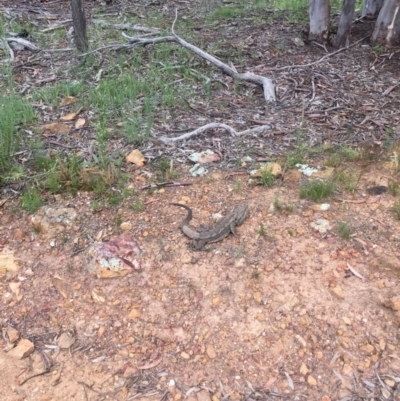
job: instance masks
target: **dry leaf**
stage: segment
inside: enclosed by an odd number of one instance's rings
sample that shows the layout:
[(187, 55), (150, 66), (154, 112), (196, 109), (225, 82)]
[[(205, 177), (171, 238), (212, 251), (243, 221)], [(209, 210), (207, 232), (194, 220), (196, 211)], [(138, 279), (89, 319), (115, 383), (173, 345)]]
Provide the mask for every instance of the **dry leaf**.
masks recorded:
[(69, 96), (65, 98), (60, 102), (59, 106), (62, 107), (69, 105), (73, 103), (74, 103), (75, 99), (73, 96)]
[(79, 111), (77, 112), (72, 112), (60, 117), (60, 121), (69, 121), (74, 120), (79, 113)]
[(267, 163), (261, 167), (257, 170), (251, 172), (251, 176), (254, 177), (261, 177), (266, 173), (270, 173), (274, 176), (276, 177), (281, 175), (282, 171), (282, 170), (281, 166), (277, 163)]
[(4, 267), (1, 267), (0, 265), (0, 279), (6, 275), (7, 271), (8, 270)]
[(10, 282), (9, 285), (12, 292), (16, 295), (17, 301), (20, 301), (23, 297), (20, 291), (22, 290), (20, 288), (22, 283), (20, 282)]
[(60, 123), (49, 123), (51, 124), (46, 124), (40, 127), (40, 134), (46, 137), (51, 136), (57, 134), (61, 134), (65, 135), (70, 133), (70, 127), (64, 124)]
[(109, 270), (101, 267), (97, 275), (99, 279), (100, 278), (114, 278), (123, 277), (127, 275), (129, 271), (127, 270)]
[(100, 303), (104, 303), (105, 302), (105, 298), (100, 292), (100, 290), (99, 289), (96, 293), (96, 290), (93, 290), (92, 292), (92, 296), (93, 300), (94, 300)]
[(0, 253), (0, 278), (4, 276), (8, 270), (10, 272), (15, 272), (19, 270), (20, 268), (18, 261), (15, 257), (13, 251), (9, 249), (5, 248)]
[(137, 149), (135, 149), (127, 156), (126, 157), (126, 161), (134, 164), (139, 167), (141, 167), (144, 165), (145, 159), (141, 152)]
[(75, 128), (78, 129), (85, 127), (89, 126), (88, 125), (87, 120), (83, 118), (79, 118), (75, 123)]
[(71, 291), (71, 290), (70, 286), (68, 282), (58, 277), (54, 277), (53, 280), (53, 284), (57, 291), (62, 297), (66, 299), (70, 297)]
[(2, 200), (0, 200), (0, 208), (3, 207), (8, 200), (10, 198), (6, 198)]

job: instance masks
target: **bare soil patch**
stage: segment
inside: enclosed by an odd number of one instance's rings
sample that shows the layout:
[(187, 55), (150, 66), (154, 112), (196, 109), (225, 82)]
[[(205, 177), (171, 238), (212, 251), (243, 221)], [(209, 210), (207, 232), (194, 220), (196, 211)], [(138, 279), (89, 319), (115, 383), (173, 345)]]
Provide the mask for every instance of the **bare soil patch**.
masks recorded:
[[(47, 204), (32, 216), (21, 210), (17, 185), (6, 187), (1, 197), (8, 200), (0, 207), (0, 248), (11, 251), (19, 259), (20, 270), (6, 275), (0, 282), (0, 320), (4, 335), (0, 343), (0, 380), (3, 400), (80, 400), (187, 399), (191, 401), (298, 399), (320, 400), (399, 399), (400, 364), (399, 333), (400, 224), (392, 209), (396, 199), (391, 193), (373, 194), (366, 189), (399, 181), (384, 145), (392, 149), (400, 134), (398, 87), (385, 92), (399, 81), (398, 50), (374, 55), (366, 43), (307, 69), (274, 70), (273, 67), (312, 62), (327, 53), (319, 46), (297, 47), (293, 42), (293, 31), (301, 32), (301, 27), (276, 21), (268, 26), (229, 23), (204, 28), (192, 13), (199, 38), (209, 44), (216, 35), (226, 38), (226, 50), (244, 48), (242, 66), (273, 78), (277, 86), (278, 104), (265, 106), (260, 88), (250, 86), (244, 91), (235, 91), (235, 82), (221, 76), (227, 86), (216, 84), (207, 102), (204, 90), (199, 83), (198, 96), (188, 108), (160, 109), (154, 123), (158, 134), (174, 136), (211, 120), (227, 123), (239, 130), (268, 121), (274, 134), (236, 139), (217, 131), (170, 148), (151, 140), (139, 146), (148, 163), (163, 157), (173, 160), (182, 181), (193, 185), (142, 191), (141, 186), (153, 183), (154, 166), (121, 167), (132, 176), (125, 186), (138, 192), (116, 206), (93, 208), (96, 194), (80, 191), (75, 196), (46, 194)], [(313, 149), (321, 145), (362, 146), (366, 143), (378, 144), (374, 159), (361, 158), (349, 166), (361, 173), (357, 188), (350, 192), (339, 189), (325, 201), (329, 208), (299, 197), (299, 186), (309, 179), (280, 182), (271, 188), (248, 183), (249, 171), (259, 160), (277, 160), (285, 167), (287, 153), (306, 149), (304, 156), (313, 166), (325, 164), (326, 154), (311, 155)], [(141, 270), (132, 270), (123, 278), (97, 279), (87, 271), (92, 259), (88, 251), (95, 241), (107, 241), (125, 232), (139, 243)], [(237, 203), (249, 203), (250, 215), (237, 230), (240, 237), (230, 236), (195, 253), (179, 228), (185, 214), (167, 203), (184, 202), (194, 209), (193, 227), (214, 225), (212, 213), (228, 214)], [(45, 139), (48, 149), (77, 149), (88, 157), (95, 130), (91, 125), (75, 135)], [(210, 148), (221, 156), (220, 160), (207, 167), (212, 171), (201, 179), (188, 176), (188, 154)], [(7, 354), (11, 327), (34, 344), (34, 353), (20, 360)], [(39, 60), (41, 79), (51, 76), (61, 63), (69, 67), (77, 61), (64, 55), (47, 64)], [(27, 52), (14, 68), (14, 78), (35, 80)], [(116, 135), (109, 140), (108, 154), (122, 149), (126, 155), (135, 147)], [(67, 15), (68, 9), (63, 2), (40, 3), (40, 9), (58, 16)], [(342, 239), (337, 231), (341, 221), (352, 226), (350, 239)], [(319, 232), (310, 225), (323, 218), (332, 226), (326, 233)], [(57, 119), (60, 115), (40, 106), (42, 122)], [(365, 36), (365, 25), (355, 26), (354, 41)], [(35, 19), (32, 3), (22, 2), (30, 18)], [(173, 17), (174, 2), (167, 2), (162, 9)], [(281, 210), (273, 207), (275, 200), (291, 207)], [(119, 1), (110, 10), (129, 6)], [(0, 7), (15, 7), (4, 0)], [(135, 202), (145, 206), (132, 211)], [(89, 117), (92, 110), (85, 109), (83, 115)]]

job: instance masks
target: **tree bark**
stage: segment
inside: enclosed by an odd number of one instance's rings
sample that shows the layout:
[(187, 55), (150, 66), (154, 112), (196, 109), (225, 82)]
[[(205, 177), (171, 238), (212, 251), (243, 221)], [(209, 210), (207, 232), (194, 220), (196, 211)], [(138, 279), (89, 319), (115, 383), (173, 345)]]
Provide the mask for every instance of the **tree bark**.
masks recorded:
[(338, 31), (335, 42), (335, 47), (339, 48), (348, 46), (350, 41), (351, 26), (354, 14), (355, 6), (355, 0), (343, 0), (343, 2), (340, 19), (338, 29)]
[(310, 0), (309, 9), (310, 26), (309, 37), (310, 40), (315, 40), (321, 42), (327, 42), (329, 35), (330, 7), (329, 0)]
[(71, 0), (71, 5), (73, 24), (74, 34), (74, 38), (75, 44), (78, 50), (82, 52), (87, 51), (88, 47), (88, 42), (86, 28), (86, 20), (84, 8), (84, 0)]
[(388, 45), (392, 44), (396, 40), (400, 39), (400, 0), (385, 0), (382, 8), (379, 14), (372, 37), (372, 41)]
[(364, 2), (362, 12), (362, 17), (367, 17), (372, 18), (377, 16), (382, 7), (383, 1), (384, 0), (364, 0)]

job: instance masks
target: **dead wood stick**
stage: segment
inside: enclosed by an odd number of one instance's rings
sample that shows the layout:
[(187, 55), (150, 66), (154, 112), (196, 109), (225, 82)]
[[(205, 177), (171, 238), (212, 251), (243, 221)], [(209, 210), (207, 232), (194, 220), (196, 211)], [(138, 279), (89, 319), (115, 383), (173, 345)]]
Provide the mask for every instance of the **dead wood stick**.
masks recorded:
[(185, 186), (192, 185), (192, 183), (188, 182), (176, 182), (171, 181), (167, 182), (157, 183), (147, 185), (140, 188), (142, 190), (148, 189), (151, 188), (166, 187), (181, 186)]
[(274, 101), (276, 100), (275, 93), (275, 88), (273, 84), (271, 79), (258, 75), (248, 72), (243, 74), (237, 72), (234, 66), (229, 67), (218, 59), (203, 51), (197, 47), (187, 42), (181, 38), (175, 33), (174, 28), (178, 15), (176, 8), (175, 13), (175, 19), (171, 29), (174, 36), (179, 44), (186, 48), (220, 68), (224, 73), (236, 79), (242, 80), (254, 83), (263, 86), (264, 92), (264, 98), (266, 102)]
[(101, 50), (109, 49), (118, 50), (130, 48), (141, 45), (156, 44), (160, 43), (173, 42), (177, 43), (218, 67), (226, 74), (235, 79), (242, 80), (263, 86), (264, 98), (266, 102), (276, 102), (275, 87), (271, 79), (250, 72), (242, 73), (238, 73), (236, 69), (233, 65), (229, 66), (224, 63), (215, 57), (205, 52), (199, 48), (187, 42), (175, 33), (174, 28), (177, 18), (177, 12), (171, 29), (173, 36), (168, 36), (153, 38), (136, 37), (131, 37), (122, 32), (122, 36), (129, 40), (129, 45), (111, 45), (102, 47), (86, 53), (81, 54), (77, 57), (82, 57)]
[(242, 80), (260, 85), (263, 87), (264, 93), (264, 98), (266, 102), (276, 101), (275, 91), (275, 87), (271, 79), (249, 72), (243, 73), (238, 73), (236, 69), (233, 65), (229, 66), (224, 63), (215, 57), (205, 52), (199, 48), (187, 42), (175, 33), (174, 28), (177, 18), (177, 9), (176, 11), (175, 19), (171, 28), (173, 36), (169, 36), (150, 39), (144, 39), (140, 37), (130, 37), (123, 33), (122, 35), (129, 40), (130, 43), (138, 45), (154, 44), (164, 42), (175, 42), (186, 48), (219, 68), (226, 74), (235, 79)]
[(64, 21), (60, 21), (56, 24), (42, 30), (39, 32), (45, 33), (50, 32), (57, 29), (62, 28), (63, 28), (65, 24), (72, 22), (72, 19), (68, 19)]
[(120, 24), (112, 24), (107, 22), (103, 20), (95, 19), (93, 19), (92, 22), (101, 26), (106, 27), (112, 27), (116, 29), (123, 30), (129, 30), (127, 29), (138, 31), (154, 34), (159, 33), (159, 29), (157, 28), (151, 28), (145, 27), (135, 24), (124, 23)]
[(180, 141), (188, 139), (195, 136), (199, 135), (208, 130), (213, 129), (222, 129), (226, 130), (236, 137), (252, 134), (263, 134), (271, 128), (269, 125), (264, 125), (239, 132), (235, 131), (232, 127), (222, 123), (209, 123), (195, 130), (174, 138), (163, 137), (157, 138), (161, 141), (165, 143), (171, 143)]
[(3, 39), (2, 43), (0, 43), (0, 48), (5, 48), (8, 52), (10, 54), (10, 58), (5, 61), (6, 62), (13, 62), (15, 58), (14, 52), (13, 51), (9, 45), (7, 41), (8, 40)]
[[(10, 37), (5, 39), (7, 40), (7, 41), (11, 47), (16, 46), (14, 47), (18, 47), (18, 45), (23, 48), (26, 48), (32, 51), (38, 51), (41, 49), (29, 41), (25, 39), (17, 37)], [(14, 44), (16, 43), (17, 45)]]

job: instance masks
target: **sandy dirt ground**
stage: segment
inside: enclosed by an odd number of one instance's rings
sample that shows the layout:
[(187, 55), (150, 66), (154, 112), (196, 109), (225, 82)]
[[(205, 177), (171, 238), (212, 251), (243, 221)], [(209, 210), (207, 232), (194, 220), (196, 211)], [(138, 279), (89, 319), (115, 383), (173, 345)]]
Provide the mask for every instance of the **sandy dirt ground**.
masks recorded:
[[(189, 187), (167, 188), (146, 197), (148, 204), (143, 212), (135, 213), (123, 207), (118, 211), (127, 233), (139, 243), (141, 270), (131, 270), (124, 278), (97, 279), (89, 273), (90, 257), (87, 249), (73, 256), (74, 243), (89, 248), (92, 240), (109, 239), (121, 232), (121, 228), (110, 226), (112, 212), (104, 211), (94, 215), (90, 208), (90, 194), (83, 193), (72, 199), (56, 199), (33, 216), (12, 214), (12, 203), (2, 210), (1, 231), (5, 249), (11, 249), (21, 261), (21, 269), (1, 284), (3, 330), (13, 328), (35, 345), (34, 353), (20, 361), (2, 352), (0, 381), (7, 384), (3, 400), (120, 399), (171, 396), (177, 399), (184, 397), (210, 397), (240, 399), (249, 394), (267, 399), (276, 393), (289, 398), (336, 399), (360, 391), (376, 391), (362, 381), (372, 384), (378, 373), (394, 397), (400, 354), (398, 342), (399, 224), (392, 216), (393, 197), (389, 194), (353, 197), (327, 200), (329, 210), (321, 212), (321, 204), (299, 199), (297, 183), (275, 188), (247, 186), (238, 191), (234, 190), (234, 179), (216, 171), (209, 178), (199, 180)], [(205, 251), (194, 251), (178, 226), (184, 215), (164, 200), (183, 201), (194, 208), (194, 224), (212, 225), (212, 212), (228, 213), (235, 204), (246, 202), (250, 205), (250, 217), (237, 229), (239, 237), (230, 236), (221, 242), (208, 245)], [(340, 239), (335, 228), (343, 220), (350, 221), (355, 229), (350, 240)], [(373, 170), (366, 174), (361, 187), (368, 187), (368, 175), (374, 182), (389, 172)], [(326, 219), (332, 228), (324, 234), (310, 226), (319, 219)], [(291, 205), (290, 211), (272, 209), (273, 201), (278, 198), (285, 205)], [(40, 234), (32, 231), (32, 218), (43, 225)], [(28, 378), (45, 371), (50, 371), (21, 384)]]
[[(216, 85), (206, 106), (204, 86), (196, 83), (197, 99), (190, 99), (194, 107), (177, 107), (174, 113), (156, 115), (155, 126), (174, 136), (212, 120), (231, 123), (238, 131), (252, 124), (271, 124), (272, 136), (234, 139), (219, 132), (162, 149), (147, 143), (140, 149), (147, 159), (144, 168), (123, 167), (130, 176), (127, 187), (137, 192), (115, 207), (92, 207), (98, 200), (93, 193), (79, 192), (75, 196), (46, 194), (47, 203), (31, 216), (21, 209), (18, 184), (0, 194), (0, 323), (3, 335), (0, 341), (0, 384), (2, 401), (125, 400), (173, 401), (266, 400), (400, 400), (400, 347), (399, 343), (400, 303), (400, 223), (392, 209), (397, 199), (389, 190), (379, 194), (367, 190), (375, 186), (387, 187), (400, 181), (384, 145), (400, 136), (398, 93), (398, 52), (372, 55), (368, 45), (361, 45), (306, 70), (271, 71), (275, 65), (311, 62), (327, 54), (321, 46), (297, 47), (293, 41), (293, 32), (301, 32), (301, 27), (277, 22), (268, 29), (227, 22), (218, 29), (197, 27), (196, 34), (209, 44), (217, 33), (227, 38), (226, 50), (243, 48), (243, 67), (273, 77), (277, 86), (278, 104), (265, 106), (259, 87), (236, 92), (234, 80), (221, 76), (224, 85)], [(298, 143), (298, 130), (305, 126), (304, 146), (359, 146), (364, 140), (377, 145), (378, 157), (365, 165), (361, 159), (343, 166), (361, 172), (357, 190), (338, 189), (324, 201), (328, 206), (299, 197), (299, 187), (309, 179), (297, 172), (284, 170), (284, 177), (271, 188), (249, 183), (249, 171), (259, 160), (279, 160)], [(212, 227), (219, 215), (227, 215), (237, 204), (248, 203), (250, 214), (234, 235), (195, 252), (179, 226), (186, 213), (168, 203), (182, 201), (194, 210), (193, 228)], [(140, 268), (128, 267), (116, 278), (99, 278), (93, 274), (98, 261), (93, 252), (99, 244), (122, 239), (141, 249), (139, 255), (130, 255)], [(55, 52), (30, 68), (25, 68), (32, 54), (19, 54), (13, 74), (16, 85), (41, 85), (56, 74), (60, 80), (74, 61), (68, 56)], [(146, 163), (162, 154), (173, 161), (181, 182), (192, 184), (144, 191), (140, 187), (154, 183), (151, 166)], [(95, 131), (90, 125), (74, 135), (44, 138), (48, 151), (79, 148), (86, 157)], [(189, 175), (188, 153), (211, 148), (222, 158), (206, 176), (196, 179)], [(47, 10), (55, 21), (68, 17), (67, 2), (41, 2), (40, 9)], [(61, 113), (41, 104), (37, 107), (41, 123), (58, 120)], [(26, 15), (41, 29), (46, 22), (37, 8)], [(132, 150), (115, 135), (107, 150)], [(348, 240), (339, 234), (343, 222), (352, 229)], [(366, 24), (356, 26), (357, 40), (365, 35)], [(162, 8), (172, 19), (176, 1)], [(69, 46), (66, 33), (55, 46)], [(94, 111), (82, 110), (82, 117), (93, 116)], [(20, 7), (40, 6), (24, 0)], [(324, 154), (313, 165), (325, 165)], [(0, 6), (16, 6), (2, 0)], [(87, 2), (87, 7), (97, 7), (94, 2)]]

